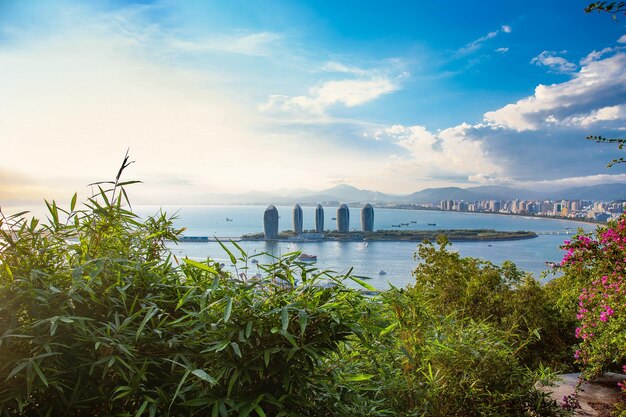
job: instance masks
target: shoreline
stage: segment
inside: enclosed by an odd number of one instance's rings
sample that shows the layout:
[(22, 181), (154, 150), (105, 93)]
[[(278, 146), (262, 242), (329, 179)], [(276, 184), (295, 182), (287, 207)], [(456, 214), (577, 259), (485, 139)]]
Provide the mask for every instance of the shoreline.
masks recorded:
[(607, 222), (588, 219), (557, 216), (548, 216), (528, 214), (493, 212), (489, 212), (483, 211), (479, 212), (450, 210), (445, 210), (428, 207), (399, 207), (377, 206), (373, 206), (380, 209), (403, 210), (428, 211), (440, 212), (465, 213), (475, 215), (493, 215), (510, 216), (521, 217), (531, 219), (537, 219), (560, 220), (590, 224), (601, 225), (606, 225)]
[(373, 232), (361, 232), (357, 231), (347, 232), (332, 231), (323, 233), (316, 233), (308, 231), (298, 235), (291, 231), (280, 232), (276, 238), (266, 238), (263, 233), (250, 234), (237, 237), (225, 237), (221, 238), (204, 236), (181, 236), (181, 242), (195, 242), (226, 241), (230, 240), (239, 241), (299, 242), (411, 242), (436, 241), (439, 236), (444, 236), (451, 242), (490, 242), (532, 239), (538, 237), (537, 233), (530, 231), (498, 231), (491, 229), (444, 229), (442, 230), (409, 230), (405, 231), (387, 230), (381, 230)]

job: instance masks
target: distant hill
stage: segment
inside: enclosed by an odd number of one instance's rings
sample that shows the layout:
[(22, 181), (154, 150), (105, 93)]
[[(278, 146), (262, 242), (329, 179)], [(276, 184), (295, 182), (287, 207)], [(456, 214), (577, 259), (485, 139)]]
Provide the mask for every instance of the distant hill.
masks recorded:
[(605, 201), (626, 200), (626, 184), (612, 183), (614, 184), (605, 184), (590, 186), (577, 187), (569, 188), (550, 193), (553, 199), (578, 200), (594, 200)]
[(503, 186), (481, 186), (465, 188), (455, 187), (430, 188), (406, 195), (395, 195), (369, 190), (363, 190), (346, 184), (342, 184), (320, 191), (299, 190), (295, 191), (283, 190), (272, 192), (263, 192), (255, 191), (239, 194), (204, 194), (196, 196), (192, 199), (178, 202), (184, 204), (269, 204), (286, 205), (298, 203), (303, 204), (313, 204), (324, 201), (336, 201), (344, 203), (416, 203), (420, 204), (435, 203), (445, 200), (462, 200), (468, 202), (482, 200), (546, 199), (587, 200), (598, 200), (603, 201), (626, 200), (626, 184), (605, 184), (590, 186), (569, 188), (551, 192), (541, 192)]
[(446, 187), (444, 188), (429, 188), (409, 195), (406, 199), (407, 202), (416, 203), (425, 203), (438, 202), (442, 200), (456, 200), (473, 201), (478, 199), (476, 194), (466, 189), (455, 187)]

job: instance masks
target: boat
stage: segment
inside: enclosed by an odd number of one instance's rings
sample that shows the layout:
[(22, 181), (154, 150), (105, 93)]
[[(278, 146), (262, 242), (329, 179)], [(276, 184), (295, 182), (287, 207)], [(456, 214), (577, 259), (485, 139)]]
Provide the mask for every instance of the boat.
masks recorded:
[(250, 262), (253, 264), (257, 264), (258, 262), (258, 260), (256, 259), (254, 259)]
[(298, 260), (305, 262), (316, 262), (317, 260), (317, 256), (304, 253), (302, 253), (298, 258)]
[(410, 223), (415, 224), (418, 222), (416, 221), (410, 221)]
[(436, 226), (436, 223), (428, 223), (428, 226)]
[(392, 225), (392, 227), (401, 227), (401, 224), (396, 224), (398, 225)]
[(401, 226), (409, 226), (409, 223), (400, 223)]
[(330, 220), (337, 220), (336, 217), (334, 217)]
[(379, 273), (379, 275), (386, 275), (386, 272), (384, 270), (380, 270)]
[(234, 220), (232, 218), (228, 218), (227, 216), (226, 221), (227, 222), (231, 222)]
[(545, 263), (547, 267), (551, 268), (552, 269), (559, 269), (560, 267), (560, 263), (558, 262), (550, 261), (546, 261)]

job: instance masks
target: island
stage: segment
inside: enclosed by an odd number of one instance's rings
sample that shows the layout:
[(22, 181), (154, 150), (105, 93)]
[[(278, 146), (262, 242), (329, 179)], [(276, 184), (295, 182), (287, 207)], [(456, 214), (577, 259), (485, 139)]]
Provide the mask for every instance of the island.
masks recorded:
[(240, 241), (262, 241), (266, 240), (289, 241), (411, 241), (420, 242), (426, 240), (435, 241), (439, 235), (445, 235), (449, 241), (457, 242), (464, 241), (494, 241), (528, 239), (537, 237), (537, 233), (530, 231), (499, 231), (492, 229), (448, 229), (432, 230), (379, 230), (371, 232), (355, 231), (344, 232), (330, 231), (319, 233), (312, 231), (307, 231), (301, 234), (296, 234), (292, 231), (283, 231), (279, 233), (276, 239), (266, 239), (263, 233), (241, 235)]

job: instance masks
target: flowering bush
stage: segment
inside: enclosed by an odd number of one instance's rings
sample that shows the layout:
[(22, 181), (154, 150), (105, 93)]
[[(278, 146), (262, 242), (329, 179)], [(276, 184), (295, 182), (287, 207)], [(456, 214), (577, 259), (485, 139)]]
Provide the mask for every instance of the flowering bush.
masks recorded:
[(571, 240), (564, 243), (563, 249), (567, 250), (561, 265), (574, 290), (578, 291), (576, 337), (580, 343), (575, 357), (588, 375), (592, 376), (626, 362), (626, 285), (624, 281), (626, 265), (626, 213), (618, 219), (611, 221), (604, 227), (600, 227), (592, 234), (579, 234)]

